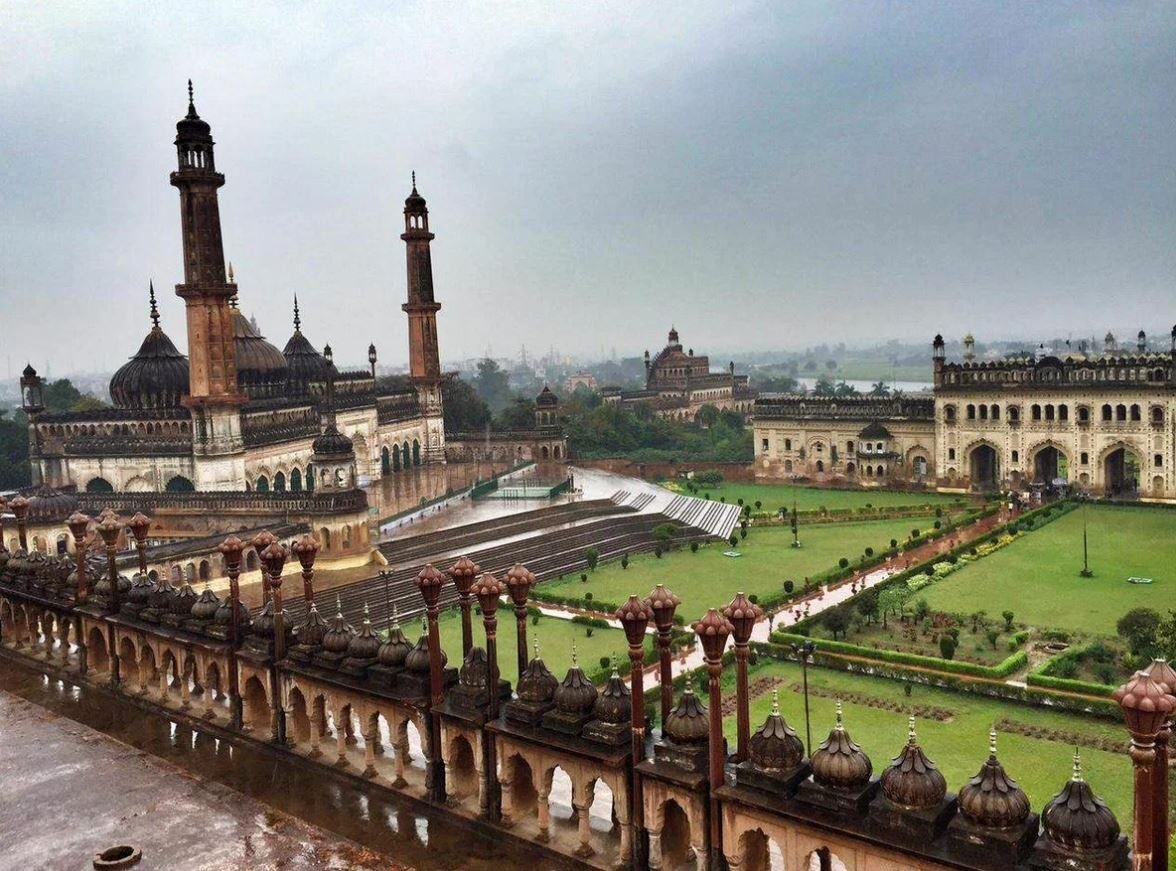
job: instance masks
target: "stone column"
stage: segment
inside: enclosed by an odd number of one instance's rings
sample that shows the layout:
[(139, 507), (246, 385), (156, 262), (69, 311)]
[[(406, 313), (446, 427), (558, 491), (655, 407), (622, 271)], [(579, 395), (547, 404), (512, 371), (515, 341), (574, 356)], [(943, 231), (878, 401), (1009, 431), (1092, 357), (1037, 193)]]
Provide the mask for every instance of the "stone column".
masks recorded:
[(737, 714), (737, 742), (736, 759), (741, 762), (747, 758), (750, 735), (748, 673), (749, 645), (750, 637), (756, 623), (762, 615), (762, 610), (748, 599), (743, 592), (739, 592), (724, 610), (723, 615), (732, 624), (737, 672), (736, 702)]
[[(438, 622), (440, 593), (445, 577), (431, 565), (427, 565), (418, 575), (416, 582), (426, 608), (430, 662), (430, 707), (440, 706), (444, 702), (442, 666), (440, 657), (441, 651)], [(441, 719), (430, 710), (425, 717), (428, 726), (426, 784), (428, 798), (435, 803), (443, 803), (446, 796), (445, 766), (440, 754), (441, 740)]]
[(375, 747), (378, 740), (378, 729), (372, 729), (364, 735), (365, 743), (364, 753), (365, 761), (365, 767), (362, 773), (363, 777), (371, 779), (377, 777), (377, 771), (375, 767), (376, 756), (375, 751)]
[(406, 787), (406, 781), (404, 776), (407, 762), (410, 754), (409, 744), (406, 733), (405, 737), (396, 740), (394, 744), (394, 772), (395, 778), (392, 784), (394, 787), (400, 789)]
[[(1169, 817), (1169, 757), (1173, 719), (1176, 711), (1169, 713), (1156, 735), (1156, 758), (1154, 763), (1155, 773), (1153, 777), (1155, 792), (1154, 806), (1155, 814), (1154, 828), (1156, 848), (1155, 871), (1169, 871), (1168, 854), (1170, 842)], [(1166, 660), (1156, 659), (1149, 669), (1149, 674), (1165, 688), (1169, 698), (1176, 700), (1176, 671)]]
[(335, 714), (336, 736), (336, 754), (337, 752), (336, 766), (342, 768), (348, 766), (347, 753), (347, 736), (348, 728), (345, 721), (341, 720), (341, 713), (337, 710)]
[(548, 794), (547, 790), (542, 790), (538, 793), (537, 808), (537, 812), (539, 832), (535, 839), (541, 843), (546, 843), (549, 841), (550, 811), (548, 801)]
[(708, 674), (709, 736), (709, 792), (711, 797), (709, 804), (709, 857), (705, 852), (696, 851), (700, 861), (710, 868), (721, 868), (722, 859), (722, 823), (719, 802), (714, 793), (715, 788), (724, 784), (726, 763), (722, 730), (721, 693), (722, 654), (728, 638), (733, 630), (732, 623), (715, 609), (710, 609), (705, 616), (692, 627), (702, 643)]
[(649, 848), (648, 867), (654, 871), (659, 871), (662, 867), (662, 858), (661, 831), (655, 831), (651, 830), (648, 832), (649, 840)]
[(1136, 673), (1130, 681), (1116, 690), (1113, 696), (1123, 710), (1128, 730), (1131, 734), (1130, 754), (1134, 771), (1134, 812), (1132, 846), (1132, 871), (1156, 871), (1155, 794), (1157, 790), (1153, 782), (1156, 771), (1156, 736), (1176, 705), (1176, 701), (1166, 693), (1167, 687), (1143, 671)]
[(499, 779), (501, 794), (501, 807), (500, 822), (503, 827), (509, 828), (514, 825), (513, 815), (514, 811), (513, 804), (513, 794), (512, 792), (513, 780), (500, 775)]
[(631, 669), (632, 732), (629, 776), (632, 782), (629, 791), (633, 807), (632, 822), (636, 835), (632, 840), (632, 852), (626, 859), (635, 869), (643, 866), (641, 834), (644, 825), (643, 786), (637, 767), (644, 758), (645, 748), (645, 709), (643, 680), (645, 631), (654, 615), (649, 603), (632, 594), (623, 606), (615, 612), (615, 618), (620, 621), (626, 636)]
[(591, 796), (584, 796), (582, 802), (574, 805), (578, 815), (578, 828), (579, 844), (575, 852), (576, 857), (585, 858), (592, 856), (595, 852), (590, 843), (590, 825), (589, 812), (591, 804)]

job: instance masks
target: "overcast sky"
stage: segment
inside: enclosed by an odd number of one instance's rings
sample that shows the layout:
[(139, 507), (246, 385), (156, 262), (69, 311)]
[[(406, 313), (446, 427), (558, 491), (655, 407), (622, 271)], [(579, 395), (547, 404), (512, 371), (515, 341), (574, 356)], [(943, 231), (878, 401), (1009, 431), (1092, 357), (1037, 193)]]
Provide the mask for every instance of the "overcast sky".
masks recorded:
[(291, 297), (298, 294), (309, 339), (334, 345), (338, 360), (359, 363), (372, 340), (390, 365), (407, 359), (401, 210), (413, 169), (430, 208), (441, 348), (444, 359), (559, 347), (571, 353), (658, 348), (672, 322), (693, 348), (791, 348), (821, 342), (962, 335), (1026, 337), (1166, 328), (1176, 317), (1176, 3), (606, 3), (140, 4), (0, 1), (0, 366), (52, 360), (53, 372), (114, 367), (134, 352), (148, 327), (145, 289), (154, 277), (167, 331), (185, 349), (182, 306), (172, 290), (182, 276), (177, 192), (169, 186), (175, 122), (186, 110), (186, 79), (195, 81), (197, 108), (216, 138), (226, 256), (236, 267), (242, 306), (280, 348), (290, 334)]

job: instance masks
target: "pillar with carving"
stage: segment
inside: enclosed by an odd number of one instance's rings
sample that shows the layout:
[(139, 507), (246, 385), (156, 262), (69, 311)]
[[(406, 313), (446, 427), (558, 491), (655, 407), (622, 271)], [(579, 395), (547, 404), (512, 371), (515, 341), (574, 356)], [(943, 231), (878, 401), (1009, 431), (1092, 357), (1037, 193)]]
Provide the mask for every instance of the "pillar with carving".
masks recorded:
[(308, 611), (310, 606), (314, 601), (314, 566), (317, 554), (320, 548), (320, 544), (314, 536), (308, 533), (302, 536), (297, 542), (292, 545), (292, 549), (298, 558), (301, 566), (301, 575), (303, 583), (304, 598)]
[[(505, 592), (504, 585), (488, 572), (481, 575), (472, 587), (473, 594), (477, 599), (482, 612), (485, 632), (488, 669), (487, 683), (488, 693), (486, 716), (487, 722), (498, 718), (499, 698), (499, 670), (497, 650), (497, 611), (500, 596)], [(496, 746), (494, 737), (486, 730), (481, 729), (481, 738), (483, 742), (482, 757), (480, 812), (487, 820), (497, 820), (501, 814), (501, 797), (497, 774)]]
[(1176, 701), (1166, 693), (1166, 687), (1145, 672), (1137, 672), (1130, 681), (1116, 690), (1113, 697), (1123, 711), (1131, 739), (1130, 754), (1134, 771), (1134, 813), (1132, 847), (1133, 871), (1155, 871), (1156, 844), (1155, 837), (1155, 797), (1153, 783), (1156, 772), (1156, 736), (1176, 705)]
[(505, 586), (512, 599), (516, 621), (517, 645), (517, 674), (522, 676), (527, 666), (527, 632), (526, 625), (529, 594), (536, 581), (535, 575), (521, 564), (517, 563), (506, 573)]
[(710, 802), (709, 813), (709, 851), (708, 868), (717, 869), (722, 868), (722, 824), (719, 801), (715, 796), (715, 789), (724, 784), (726, 756), (722, 728), (722, 707), (720, 682), (722, 669), (722, 656), (728, 637), (734, 632), (731, 622), (716, 609), (712, 608), (692, 627), (702, 644), (708, 675), (709, 735), (708, 769)]
[(230, 586), (229, 592), (230, 596), (229, 663), (230, 722), (234, 729), (240, 729), (242, 725), (242, 701), (239, 690), (239, 679), (236, 655), (241, 642), (239, 613), (241, 609), (239, 579), (242, 555), (245, 545), (236, 535), (229, 535), (218, 548), (223, 557)]
[(737, 711), (737, 741), (736, 760), (740, 762), (747, 758), (750, 733), (749, 719), (748, 676), (749, 641), (756, 622), (762, 617), (763, 613), (757, 604), (751, 602), (743, 592), (739, 592), (723, 612), (732, 627), (737, 673), (736, 701)]
[(447, 572), (453, 581), (457, 590), (462, 626), (462, 653), (463, 661), (469, 654), (472, 647), (471, 596), (471, 588), (475, 578), (480, 572), (480, 567), (467, 557), (461, 556)]
[(657, 640), (659, 652), (660, 720), (663, 725), (673, 707), (672, 672), (670, 645), (675, 611), (681, 600), (663, 585), (659, 583), (650, 594), (646, 601), (652, 612), (654, 622), (657, 628)]
[[(418, 574), (416, 583), (425, 605), (428, 631), (428, 644), (430, 663), (430, 708), (441, 705), (444, 701), (441, 650), (438, 621), (439, 609), (439, 599), (445, 576), (429, 563)], [(428, 731), (426, 790), (429, 800), (438, 803), (444, 802), (446, 797), (445, 769), (441, 753), (441, 724), (439, 716), (430, 710), (426, 712)]]
[[(1155, 795), (1154, 809), (1155, 817), (1154, 823), (1156, 851), (1155, 871), (1168, 871), (1168, 854), (1170, 842), (1169, 809), (1169, 779), (1168, 775), (1172, 727), (1176, 711), (1171, 711), (1157, 733), (1154, 783)], [(1164, 687), (1169, 697), (1176, 703), (1176, 671), (1166, 659), (1156, 659), (1148, 670), (1150, 675)]]
[(642, 782), (637, 767), (644, 758), (645, 748), (645, 705), (643, 679), (645, 633), (654, 614), (648, 604), (632, 594), (627, 601), (613, 614), (621, 624), (626, 636), (631, 668), (632, 730), (630, 775), (633, 813), (632, 823), (635, 836), (632, 840), (632, 856), (628, 857), (635, 868), (644, 866), (644, 847), (641, 836), (643, 829), (643, 795)]

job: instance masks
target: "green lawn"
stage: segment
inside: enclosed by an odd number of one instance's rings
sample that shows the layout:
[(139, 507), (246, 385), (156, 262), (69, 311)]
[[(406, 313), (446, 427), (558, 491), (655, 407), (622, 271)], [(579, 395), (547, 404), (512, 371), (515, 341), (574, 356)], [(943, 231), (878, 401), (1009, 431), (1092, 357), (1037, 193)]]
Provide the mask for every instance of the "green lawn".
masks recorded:
[[(527, 623), (527, 642), (530, 646), (538, 639), (541, 655), (548, 667), (558, 679), (562, 680), (571, 664), (571, 650), (574, 642), (581, 667), (589, 674), (600, 667), (600, 657), (616, 654), (619, 663), (626, 658), (628, 648), (623, 631), (618, 629), (593, 628), (591, 638), (586, 635), (588, 627), (555, 617), (540, 616), (538, 624), (533, 625), (529, 616)], [(498, 612), (498, 648), (500, 675), (514, 685), (517, 681), (517, 636), (515, 615), (512, 608), (501, 608)], [(460, 668), (462, 656), (462, 637), (460, 611), (454, 609), (444, 613), (439, 622), (442, 645), (447, 654), (449, 665)], [(482, 620), (474, 607), (472, 616), (474, 645), (485, 648), (486, 644)], [(405, 633), (414, 643), (419, 634), (419, 626), (405, 626)], [(527, 659), (531, 658), (534, 650), (529, 650)]]
[[(723, 497), (729, 503), (737, 503), (741, 497), (747, 505), (759, 500), (762, 504), (762, 510), (775, 510), (785, 506), (791, 510), (793, 503), (801, 511), (817, 509), (822, 506), (831, 509), (863, 507), (868, 504), (875, 506), (900, 506), (947, 505), (961, 498), (957, 495), (928, 492), (903, 492), (883, 490), (839, 490), (778, 484), (754, 484), (725, 483), (712, 487), (702, 489), (697, 495), (703, 499), (707, 496), (716, 501)], [(674, 484), (668, 488), (683, 493), (687, 492), (683, 487)]]
[[(1004, 718), (1018, 723), (1122, 741), (1125, 748), (1129, 739), (1124, 728), (1108, 721), (1005, 702), (976, 695), (950, 692), (914, 685), (909, 703), (952, 710), (953, 718), (945, 723), (929, 719), (916, 722), (920, 744), (946, 777), (949, 789), (956, 792), (978, 769), (987, 756), (988, 731), (995, 722)], [(1063, 742), (1033, 738), (1005, 732), (998, 737), (998, 755), (1008, 772), (1025, 790), (1037, 812), (1062, 787), (1070, 775), (1073, 747)], [(846, 702), (844, 706), (845, 727), (873, 761), (875, 774), (880, 772), (906, 743), (907, 714)], [(1086, 747), (1081, 749), (1084, 773), (1098, 794), (1107, 802), (1126, 831), (1130, 832), (1132, 805), (1132, 772), (1129, 756)], [(880, 699), (905, 700), (900, 682), (810, 667), (809, 686), (837, 693), (855, 693)], [(780, 699), (782, 714), (803, 741), (805, 736), (803, 695), (785, 687), (801, 683), (800, 669), (796, 664), (771, 662), (752, 670), (751, 681), (767, 677), (781, 678)], [(813, 748), (825, 738), (834, 722), (835, 698), (810, 695)], [(752, 700), (750, 720), (753, 731), (761, 725), (772, 707), (770, 692)], [(735, 715), (724, 720), (724, 732), (733, 746), (736, 736)]]
[[(968, 613), (982, 608), (995, 615), (1007, 608), (1015, 612), (1017, 622), (1041, 628), (1053, 628), (1114, 636), (1117, 620), (1129, 609), (1143, 605), (1163, 612), (1176, 606), (1176, 512), (1160, 509), (1091, 506), (1072, 511), (1000, 550), (965, 567), (919, 594), (936, 610)], [(1095, 577), (1081, 578), (1083, 511), (1087, 511), (1090, 564)], [(1153, 578), (1152, 585), (1133, 585), (1125, 580), (1132, 576)]]
[(708, 608), (727, 604), (737, 591), (761, 595), (779, 590), (785, 579), (792, 579), (799, 589), (805, 577), (836, 567), (842, 556), (856, 562), (867, 546), (878, 552), (888, 547), (891, 539), (905, 540), (913, 527), (930, 525), (919, 520), (898, 520), (806, 525), (802, 522), (800, 530), (801, 549), (791, 548), (792, 534), (786, 527), (751, 527), (748, 539), (739, 543), (740, 558), (724, 557), (727, 544), (706, 544), (695, 554), (685, 547), (657, 558), (651, 554), (635, 555), (627, 571), (621, 568), (619, 561), (610, 561), (588, 575), (588, 583), (581, 583), (579, 575), (544, 583), (540, 589), (563, 595), (581, 596), (590, 591), (596, 600), (621, 604), (632, 594), (647, 595), (657, 583), (663, 583), (683, 600), (677, 612), (690, 622), (702, 616)]

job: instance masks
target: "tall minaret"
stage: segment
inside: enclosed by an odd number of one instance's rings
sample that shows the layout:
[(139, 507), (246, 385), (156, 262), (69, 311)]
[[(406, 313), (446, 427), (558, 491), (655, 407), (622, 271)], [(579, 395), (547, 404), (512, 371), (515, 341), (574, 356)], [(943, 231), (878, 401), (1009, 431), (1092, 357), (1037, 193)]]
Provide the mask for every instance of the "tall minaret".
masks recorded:
[(406, 242), (407, 276), (407, 301), (401, 308), (408, 316), (410, 364), (410, 378), (417, 391), (426, 419), (427, 431), (425, 441), (426, 457), (432, 461), (444, 461), (444, 436), (442, 419), (441, 374), (435, 315), (442, 306), (434, 300), (430, 245), (435, 236), (429, 231), (426, 201), (417, 191), (414, 172), (412, 177), (413, 187), (404, 207), (405, 231), (400, 238)]
[(185, 282), (176, 286), (176, 293), (186, 304), (190, 380), (188, 396), (182, 401), (192, 411), (196, 482), (198, 490), (244, 490), (244, 456), (239, 409), (247, 400), (238, 388), (230, 302), (238, 290), (226, 277), (217, 194), (225, 177), (216, 171), (210, 125), (199, 117), (194, 106), (190, 79), (188, 114), (177, 123), (178, 169), (170, 174), (170, 182), (180, 193)]

